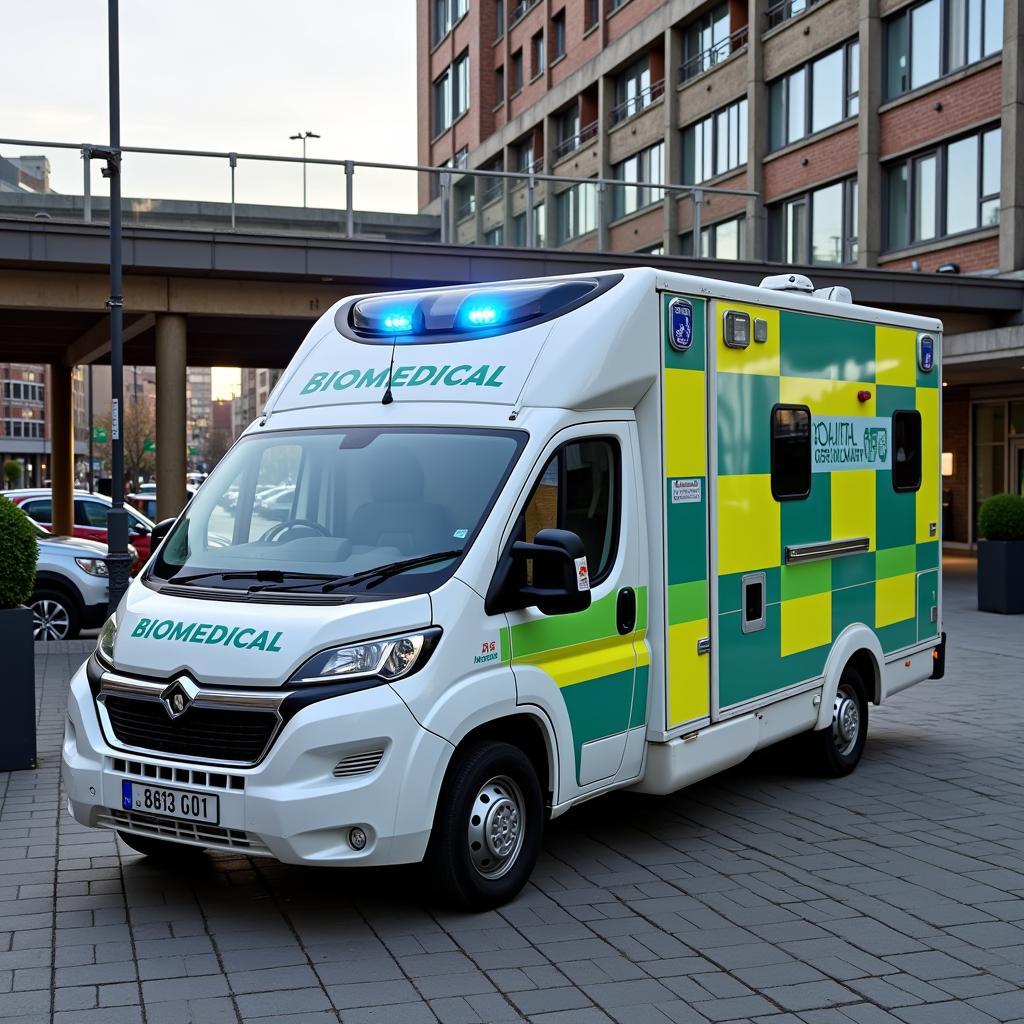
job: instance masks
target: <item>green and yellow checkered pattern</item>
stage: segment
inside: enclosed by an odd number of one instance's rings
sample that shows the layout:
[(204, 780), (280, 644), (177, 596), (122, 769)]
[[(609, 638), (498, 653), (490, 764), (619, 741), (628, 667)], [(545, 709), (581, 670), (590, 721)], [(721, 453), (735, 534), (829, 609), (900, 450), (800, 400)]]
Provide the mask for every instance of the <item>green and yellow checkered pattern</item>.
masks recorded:
[[(718, 678), (720, 707), (726, 708), (820, 675), (834, 638), (856, 621), (873, 627), (886, 653), (937, 635), (930, 614), (938, 589), (938, 541), (932, 530), (939, 517), (939, 366), (925, 374), (917, 368), (917, 331), (720, 301), (703, 304), (716, 368), (718, 493), (717, 508)], [(778, 402), (809, 406), (812, 416), (890, 417), (896, 409), (918, 409), (922, 418), (923, 480), (918, 492), (895, 493), (889, 470), (840, 470), (814, 473), (809, 498), (778, 503), (771, 494), (770, 412)], [(793, 566), (784, 565), (785, 546), (868, 536), (868, 553)], [(746, 635), (741, 630), (741, 576), (758, 570), (766, 573), (766, 626)], [(768, 323), (768, 340), (742, 349), (727, 348), (721, 338), (725, 310), (741, 310)], [(674, 402), (672, 378), (679, 373), (666, 354), (666, 475), (679, 476), (668, 455), (673, 443), (673, 422), (694, 433), (693, 405)], [(670, 582), (670, 688), (690, 689), (684, 670), (677, 675), (671, 648), (671, 633), (682, 624), (673, 619)], [(701, 539), (676, 537), (670, 504), (668, 516), (671, 578), (672, 548), (707, 542)], [(670, 712), (669, 726), (687, 721), (682, 703), (678, 715)], [(692, 689), (707, 685), (698, 674)], [(704, 377), (706, 354), (698, 371)]]

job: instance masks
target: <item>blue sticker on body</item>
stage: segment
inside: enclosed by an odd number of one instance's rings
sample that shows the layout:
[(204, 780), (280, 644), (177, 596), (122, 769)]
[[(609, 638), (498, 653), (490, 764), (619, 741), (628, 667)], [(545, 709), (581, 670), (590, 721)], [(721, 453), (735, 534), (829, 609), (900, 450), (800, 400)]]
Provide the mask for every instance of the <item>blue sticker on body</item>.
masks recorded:
[(919, 347), (919, 364), (922, 371), (926, 372), (930, 372), (934, 365), (935, 343), (932, 337), (925, 335), (920, 338)]
[(692, 346), (692, 331), (693, 311), (691, 303), (684, 299), (677, 298), (672, 301), (669, 312), (670, 326), (670, 344), (678, 351), (686, 351)]
[(122, 801), (123, 809), (128, 810), (132, 810), (133, 806), (132, 801), (132, 782), (123, 779), (122, 784)]

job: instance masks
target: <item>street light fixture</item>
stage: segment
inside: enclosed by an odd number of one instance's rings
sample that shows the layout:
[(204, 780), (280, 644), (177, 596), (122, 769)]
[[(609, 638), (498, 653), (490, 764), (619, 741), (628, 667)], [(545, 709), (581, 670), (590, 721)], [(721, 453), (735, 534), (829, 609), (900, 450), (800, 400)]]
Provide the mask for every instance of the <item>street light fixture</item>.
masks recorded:
[(302, 155), (303, 165), (303, 207), (307, 207), (307, 176), (306, 153), (306, 140), (312, 138), (317, 139), (321, 136), (309, 130), (305, 132), (300, 132), (290, 136), (290, 140), (301, 140), (303, 153)]

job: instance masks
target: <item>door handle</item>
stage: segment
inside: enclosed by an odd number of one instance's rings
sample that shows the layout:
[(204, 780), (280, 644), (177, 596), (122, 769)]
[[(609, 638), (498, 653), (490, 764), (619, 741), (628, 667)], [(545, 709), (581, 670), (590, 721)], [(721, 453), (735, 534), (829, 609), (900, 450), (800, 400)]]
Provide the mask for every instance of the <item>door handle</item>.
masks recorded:
[(711, 644), (710, 638), (702, 638), (697, 641), (697, 654), (701, 655), (710, 654)]
[(636, 593), (632, 587), (624, 587), (618, 592), (616, 616), (617, 620), (617, 630), (620, 635), (625, 635), (632, 632), (636, 625)]

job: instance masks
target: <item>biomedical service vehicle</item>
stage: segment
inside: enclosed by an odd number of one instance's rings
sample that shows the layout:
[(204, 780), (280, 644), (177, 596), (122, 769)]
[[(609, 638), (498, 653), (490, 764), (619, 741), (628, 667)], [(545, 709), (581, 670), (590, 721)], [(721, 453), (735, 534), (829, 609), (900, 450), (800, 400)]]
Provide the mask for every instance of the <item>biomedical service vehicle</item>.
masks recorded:
[[(617, 272), (345, 298), (316, 322), (259, 416), (205, 481), (103, 628), (95, 653), (72, 679), (62, 763), (71, 812), (84, 825), (110, 828), (146, 854), (200, 846), (323, 866), (427, 862), (434, 892), (468, 908), (495, 906), (519, 892), (536, 861), (545, 821), (594, 796), (623, 787), (664, 795), (739, 762), (760, 747), (806, 732), (807, 758), (833, 776), (853, 770), (864, 748), (870, 706), (943, 671), (939, 519), (941, 323), (858, 306), (793, 274), (754, 287), (642, 268)], [(271, 515), (257, 497), (277, 488)]]

